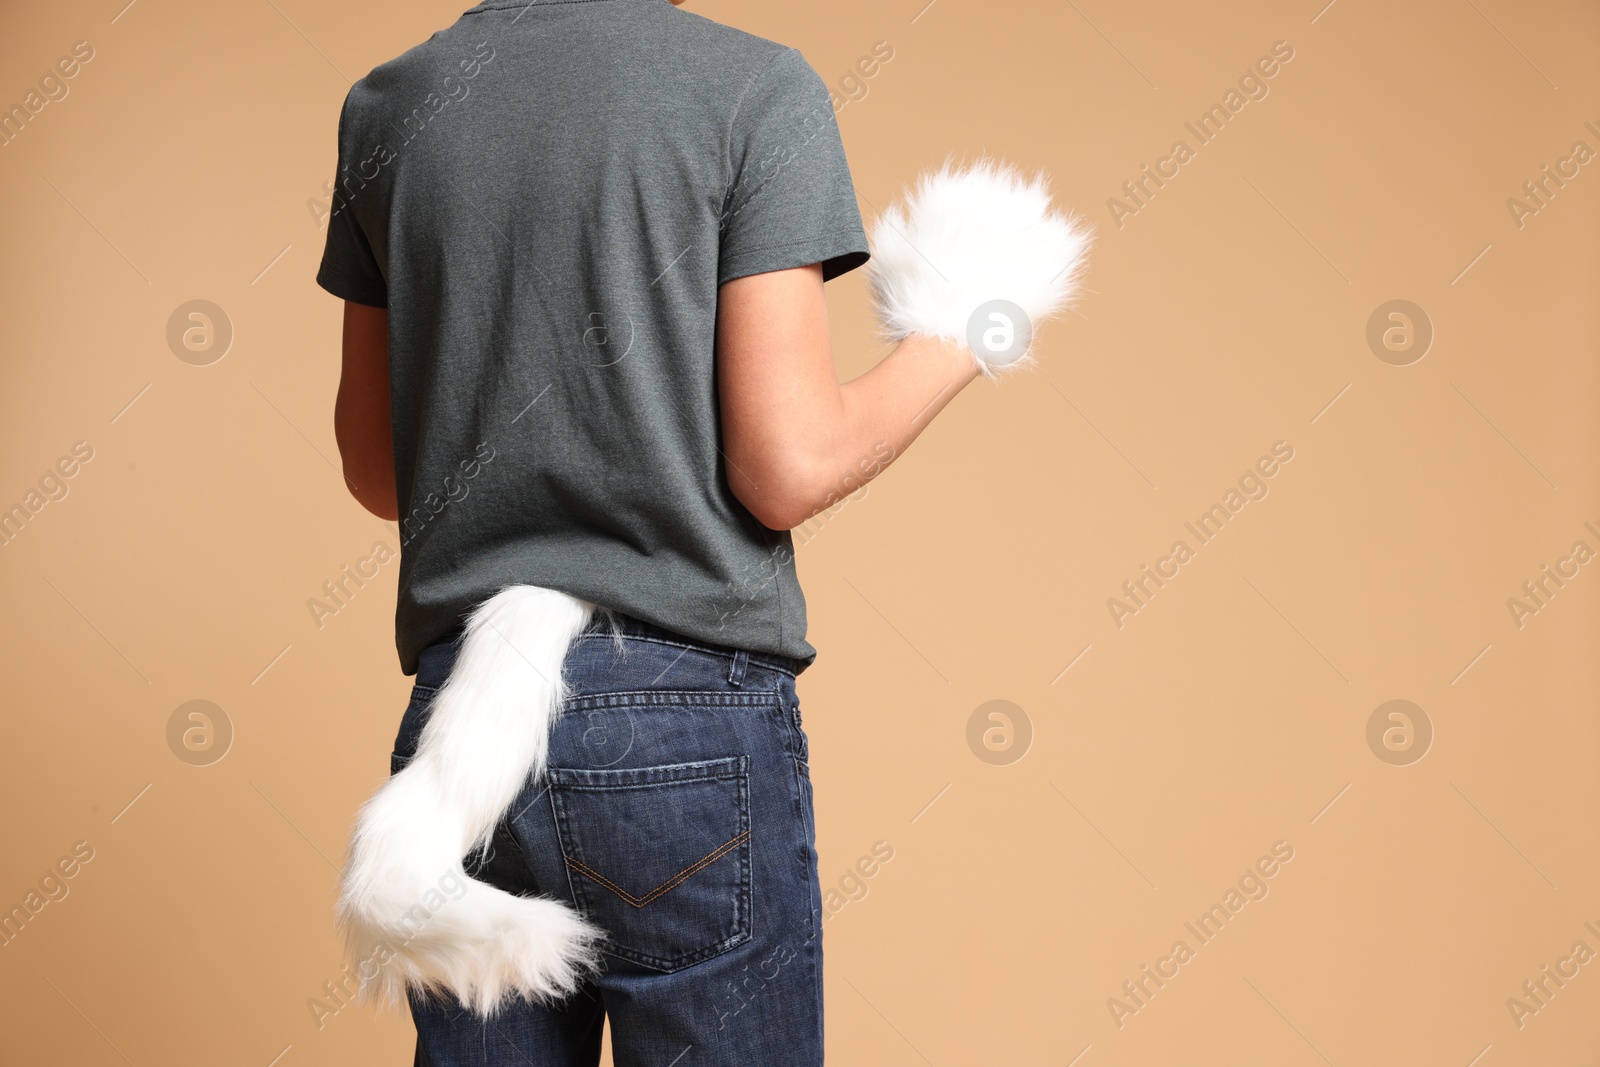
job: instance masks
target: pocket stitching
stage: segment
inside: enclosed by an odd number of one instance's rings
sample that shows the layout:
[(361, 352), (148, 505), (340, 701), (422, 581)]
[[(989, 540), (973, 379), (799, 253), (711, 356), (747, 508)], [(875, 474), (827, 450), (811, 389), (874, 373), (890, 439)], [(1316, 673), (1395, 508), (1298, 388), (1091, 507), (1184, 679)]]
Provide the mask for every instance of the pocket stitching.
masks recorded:
[(700, 860), (681, 871), (642, 897), (636, 897), (588, 866), (563, 853), (563, 858), (567, 864), (606, 888), (635, 908), (642, 908), (684, 883), (698, 871), (714, 862), (749, 840), (751, 831), (746, 830)]
[(563, 707), (568, 711), (604, 710), (618, 708), (632, 708), (687, 707), (692, 708), (765, 707), (775, 704), (773, 691), (762, 690), (730, 692), (718, 690), (672, 690), (657, 689), (577, 695), (570, 697)]
[(748, 776), (748, 756), (730, 757), (640, 768), (590, 768), (547, 765), (546, 773), (552, 784), (566, 790), (589, 792), (603, 792), (654, 788), (659, 786), (718, 781), (737, 781)]
[[(737, 811), (741, 832), (730, 844), (730, 852), (739, 865), (734, 900), (734, 920), (730, 935), (718, 941), (669, 958), (636, 948), (608, 942), (605, 952), (661, 973), (672, 973), (725, 952), (753, 938), (751, 918), (751, 875), (749, 854), (750, 828), (748, 754), (725, 758), (648, 768), (635, 768), (632, 772), (668, 772), (651, 784), (686, 784), (723, 780), (735, 783), (738, 795)], [(606, 791), (607, 786), (591, 780), (579, 786), (578, 781), (587, 775), (606, 776), (608, 772), (550, 766), (551, 788), (547, 789), (559, 841), (564, 845), (568, 832), (568, 815), (562, 800), (568, 792)], [(571, 901), (586, 918), (593, 914), (576, 867), (563, 861)], [(630, 789), (646, 783), (624, 783), (613, 780), (609, 788)], [(612, 771), (612, 776), (623, 777), (628, 771)], [(565, 847), (560, 848), (564, 860), (568, 857)]]

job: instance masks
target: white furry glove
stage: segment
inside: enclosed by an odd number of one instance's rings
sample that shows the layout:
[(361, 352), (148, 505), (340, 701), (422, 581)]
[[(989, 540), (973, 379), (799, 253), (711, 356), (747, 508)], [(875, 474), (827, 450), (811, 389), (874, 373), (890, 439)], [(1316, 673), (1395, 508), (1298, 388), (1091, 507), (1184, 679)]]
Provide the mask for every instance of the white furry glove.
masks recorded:
[(940, 172), (924, 174), (910, 193), (883, 213), (872, 228), (869, 282), (884, 335), (895, 341), (919, 333), (949, 339), (968, 348), (985, 375), (1027, 364), (1034, 331), (1040, 322), (1062, 310), (1075, 294), (1092, 233), (1080, 220), (1054, 212), (1045, 177), (1027, 178), (1004, 162), (984, 160), (960, 170), (947, 163)]

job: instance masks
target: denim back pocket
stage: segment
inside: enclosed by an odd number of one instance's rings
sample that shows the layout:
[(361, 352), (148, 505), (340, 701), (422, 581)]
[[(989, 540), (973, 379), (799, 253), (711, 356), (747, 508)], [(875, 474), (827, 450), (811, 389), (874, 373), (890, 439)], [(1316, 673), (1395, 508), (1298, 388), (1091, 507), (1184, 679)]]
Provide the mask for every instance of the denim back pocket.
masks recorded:
[(549, 784), (559, 840), (573, 895), (580, 911), (607, 932), (606, 952), (658, 972), (670, 972), (715, 956), (749, 940), (751, 933), (751, 875), (748, 758), (740, 757), (635, 769), (549, 768)]
[(438, 690), (432, 687), (415, 684), (406, 710), (403, 715), (391, 755), (391, 775), (397, 774), (415, 757), (420, 737)]

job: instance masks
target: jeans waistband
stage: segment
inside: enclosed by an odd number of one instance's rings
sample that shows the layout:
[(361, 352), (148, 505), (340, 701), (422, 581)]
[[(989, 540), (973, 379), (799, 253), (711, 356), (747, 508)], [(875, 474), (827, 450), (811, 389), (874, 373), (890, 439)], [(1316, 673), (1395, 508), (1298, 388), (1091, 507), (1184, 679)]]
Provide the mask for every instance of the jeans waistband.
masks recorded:
[(596, 611), (583, 635), (601, 634), (609, 638), (615, 631), (626, 637), (631, 636), (657, 640), (698, 651), (730, 658), (741, 653), (747, 657), (748, 662), (796, 677), (805, 665), (792, 658), (772, 653), (747, 651), (691, 638), (667, 629), (622, 613), (602, 609)]
[[(748, 663), (780, 672), (795, 678), (803, 668), (803, 664), (792, 658), (770, 653), (748, 652), (731, 647), (694, 639), (622, 613), (598, 609), (579, 637), (600, 636), (610, 639), (614, 634), (657, 641), (692, 650), (731, 659), (739, 655), (746, 657)], [(455, 647), (462, 637), (463, 629), (457, 628), (421, 652), (415, 681), (417, 685), (436, 689), (444, 684), (454, 659)]]

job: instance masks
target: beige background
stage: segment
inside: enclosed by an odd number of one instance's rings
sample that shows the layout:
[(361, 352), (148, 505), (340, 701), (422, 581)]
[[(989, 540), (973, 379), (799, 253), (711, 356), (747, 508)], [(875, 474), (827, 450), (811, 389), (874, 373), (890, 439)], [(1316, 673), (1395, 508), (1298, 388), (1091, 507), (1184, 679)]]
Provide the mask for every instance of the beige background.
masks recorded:
[[(1592, 3), (1488, 0), (1185, 3), (693, 0), (694, 11), (797, 46), (834, 85), (881, 39), (896, 53), (839, 116), (866, 216), (946, 153), (996, 152), (1052, 174), (1058, 196), (1100, 232), (1080, 312), (1046, 328), (1038, 372), (969, 390), (892, 472), (816, 530), (799, 556), (821, 658), (801, 686), (814, 755), (824, 884), (834, 890), (878, 840), (895, 854), (827, 923), (829, 1056), (834, 1064), (1293, 1064), (1580, 1065), (1600, 1057), (1600, 963), (1588, 963), (1519, 1028), (1506, 1002), (1581, 942), (1600, 953), (1595, 641), (1600, 565), (1589, 563), (1519, 629), (1506, 602), (1581, 539), (1598, 551), (1596, 347), (1600, 164), (1589, 164), (1519, 229), (1506, 202), (1581, 140), (1600, 152), (1600, 16)], [(0, 155), (1, 506), (10, 507), (79, 439), (95, 456), (1, 553), (4, 837), (0, 905), (10, 909), (79, 840), (95, 856), (0, 954), (0, 1063), (289, 1066), (409, 1063), (410, 1022), (351, 1007), (316, 1026), (306, 1004), (341, 967), (330, 918), (334, 871), (354, 809), (379, 781), (408, 688), (392, 656), (393, 565), (318, 630), (305, 602), (392, 532), (349, 500), (330, 461), (340, 305), (311, 283), (323, 237), (311, 208), (334, 169), (335, 119), (349, 80), (428, 36), (467, 5), (419, 0), (97, 0), (83, 5), (7, 5), (0, 41), (0, 102), (11, 104), (80, 39), (97, 55)], [(1105, 602), (1158, 557), (1277, 440), (1295, 458), (1122, 629)], [(1294, 60), (1121, 229), (1106, 202), (1177, 139), (1280, 39)], [(167, 317), (195, 297), (225, 308), (236, 337), (219, 363), (191, 367), (167, 348)], [(167, 748), (167, 718), (192, 698), (223, 707), (237, 735), (220, 763), (191, 767)], [(1367, 348), (1367, 318), (1393, 298), (1422, 307), (1436, 332), (1425, 359), (1393, 367)], [(1435, 730), (1425, 759), (1392, 766), (1367, 746), (1367, 719), (1389, 699), (1415, 701)], [(991, 765), (967, 745), (968, 718), (996, 698), (1020, 706), (1034, 735), (1021, 761)], [(853, 375), (877, 357), (859, 273), (829, 287), (839, 365)], [(1185, 930), (1279, 840), (1295, 854), (1209, 945)], [(1195, 957), (1119, 1028), (1107, 1001), (1182, 938)]]

